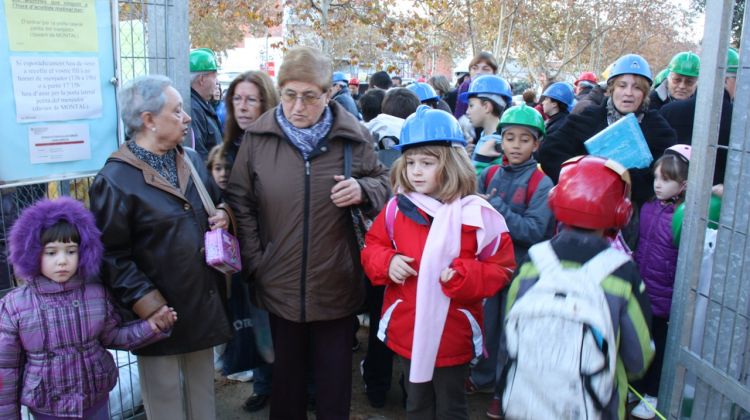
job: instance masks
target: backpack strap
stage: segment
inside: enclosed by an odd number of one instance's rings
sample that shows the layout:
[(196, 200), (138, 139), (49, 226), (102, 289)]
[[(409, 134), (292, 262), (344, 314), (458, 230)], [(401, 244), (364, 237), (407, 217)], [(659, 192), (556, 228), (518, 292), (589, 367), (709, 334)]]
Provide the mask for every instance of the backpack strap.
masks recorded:
[(397, 201), (397, 196), (393, 196), (392, 198), (388, 200), (386, 207), (385, 218), (386, 227), (388, 235), (395, 249), (394, 232), (394, 227), (396, 215), (398, 210)]
[(624, 252), (611, 247), (609, 247), (602, 251), (583, 265), (579, 270), (585, 273), (584, 277), (594, 279), (598, 284), (627, 262), (631, 260), (631, 257)]
[(557, 271), (562, 267), (558, 258), (549, 240), (533, 245), (528, 251), (528, 254), (534, 266), (538, 269), (540, 274), (552, 274)]
[(538, 187), (538, 186), (542, 179), (544, 179), (545, 174), (538, 168), (534, 171), (529, 179), (526, 192), (526, 196), (525, 205), (528, 207), (529, 204)]
[(492, 165), (488, 167), (485, 179), (484, 185), (485, 189), (485, 193), (488, 193), (489, 186), (492, 179), (498, 171), (500, 169), (500, 165)]

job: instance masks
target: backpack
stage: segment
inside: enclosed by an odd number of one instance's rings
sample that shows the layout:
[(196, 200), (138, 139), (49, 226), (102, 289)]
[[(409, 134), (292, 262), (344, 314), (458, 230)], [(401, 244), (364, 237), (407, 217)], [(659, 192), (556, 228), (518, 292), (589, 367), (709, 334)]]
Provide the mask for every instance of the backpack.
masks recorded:
[[(537, 168), (532, 174), (529, 179), (526, 192), (525, 204), (527, 208), (542, 179), (544, 179), (545, 174), (541, 170)], [(498, 171), (500, 169), (500, 165), (492, 165), (488, 167), (487, 172), (485, 179), (484, 185), (485, 193), (489, 193), (488, 190), (492, 179)]]
[(504, 371), (505, 384), (502, 399), (505, 418), (546, 419), (597, 419), (602, 417), (603, 408), (610, 402), (615, 386), (615, 374), (617, 355), (617, 345), (609, 307), (600, 282), (630, 259), (627, 255), (613, 248), (607, 248), (579, 268), (569, 269), (562, 266), (549, 240), (530, 247), (529, 254), (532, 262), (539, 271), (539, 279), (516, 303), (508, 312), (505, 323), (505, 332), (509, 359)]
[(377, 143), (377, 152), (379, 160), (383, 165), (389, 168), (394, 164), (392, 163), (401, 156), (401, 152), (386, 146), (383, 141), (389, 140), (392, 143), (399, 144), (399, 139), (394, 136), (383, 136), (382, 138), (378, 138)]

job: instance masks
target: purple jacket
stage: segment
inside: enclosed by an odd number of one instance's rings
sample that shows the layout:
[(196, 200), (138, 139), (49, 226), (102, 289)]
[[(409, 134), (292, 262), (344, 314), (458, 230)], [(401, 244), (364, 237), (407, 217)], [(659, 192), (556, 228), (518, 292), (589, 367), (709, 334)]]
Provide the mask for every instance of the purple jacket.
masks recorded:
[(640, 216), (640, 234), (637, 248), (634, 257), (645, 285), (647, 294), (652, 306), (653, 315), (664, 318), (669, 318), (677, 263), (678, 249), (674, 247), (671, 225), (675, 207), (672, 203), (664, 204), (659, 200), (652, 200), (647, 202), (642, 206)]
[(106, 397), (116, 383), (119, 374), (113, 359), (105, 347), (129, 350), (146, 345), (167, 337), (167, 334), (154, 333), (146, 321), (142, 320), (123, 325), (109, 300), (104, 288), (98, 283), (84, 283), (77, 275), (64, 283), (56, 283), (40, 276), (8, 293), (0, 302), (0, 419), (20, 419), (20, 403), (37, 413), (62, 417), (81, 417), (84, 410)]
[(471, 83), (471, 79), (467, 78), (459, 87), (457, 93), (457, 99), (455, 108), (454, 112), (454, 116), (458, 119), (465, 114), (468, 108), (468, 103), (461, 100), (460, 97), (461, 93), (467, 92)]

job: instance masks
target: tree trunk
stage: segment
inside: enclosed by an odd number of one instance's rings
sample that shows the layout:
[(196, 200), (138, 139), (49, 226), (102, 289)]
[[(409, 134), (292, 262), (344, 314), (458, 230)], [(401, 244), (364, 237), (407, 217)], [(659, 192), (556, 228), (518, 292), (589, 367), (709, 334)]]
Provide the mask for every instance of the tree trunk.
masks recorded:
[(471, 41), (472, 53), (475, 57), (477, 53), (476, 49), (475, 36), (472, 25), (472, 19), (471, 4), (470, 0), (466, 0), (467, 14), (467, 20), (470, 38)]

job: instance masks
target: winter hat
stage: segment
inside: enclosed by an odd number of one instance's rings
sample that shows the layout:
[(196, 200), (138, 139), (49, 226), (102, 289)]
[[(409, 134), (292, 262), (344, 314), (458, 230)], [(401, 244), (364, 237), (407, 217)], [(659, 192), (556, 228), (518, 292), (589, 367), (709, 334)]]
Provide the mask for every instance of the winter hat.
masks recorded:
[(500, 128), (500, 132), (501, 136), (510, 128), (515, 127), (522, 128), (526, 130), (533, 136), (535, 140), (539, 140), (541, 134), (538, 130), (528, 126), (519, 124), (509, 124)]
[(41, 255), (45, 244), (41, 243), (42, 232), (63, 220), (77, 228), (80, 237), (78, 274), (84, 281), (97, 277), (99, 273), (104, 249), (100, 238), (101, 234), (95, 223), (94, 215), (80, 202), (71, 198), (62, 197), (54, 200), (44, 199), (25, 209), (11, 229), (9, 236), (9, 260), (13, 266), (15, 274), (21, 278), (29, 280), (41, 275)]

